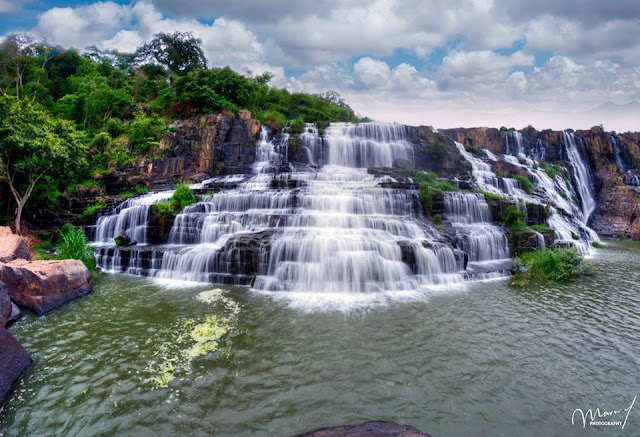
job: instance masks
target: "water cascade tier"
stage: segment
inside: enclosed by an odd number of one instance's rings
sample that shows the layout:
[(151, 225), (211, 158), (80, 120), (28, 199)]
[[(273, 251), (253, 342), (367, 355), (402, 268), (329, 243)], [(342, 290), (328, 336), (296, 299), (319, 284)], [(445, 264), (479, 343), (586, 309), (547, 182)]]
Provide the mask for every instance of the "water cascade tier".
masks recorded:
[[(307, 124), (295, 143), (306, 163), (290, 163), (290, 135), (286, 132), (275, 135), (263, 126), (255, 147), (255, 161), (250, 174), (223, 176), (192, 185), (199, 201), (186, 207), (176, 216), (162, 241), (157, 241), (157, 229), (150, 223), (153, 204), (171, 198), (172, 190), (131, 198), (98, 219), (92, 235), (99, 265), (103, 270), (155, 277), (164, 280), (249, 285), (256, 290), (272, 294), (374, 296), (400, 294), (473, 280), (505, 275), (513, 265), (505, 227), (493, 221), (485, 195), (474, 192), (446, 192), (442, 197), (445, 232), (425, 219), (417, 187), (409, 177), (381, 175), (371, 168), (414, 167), (416, 147), (409, 139), (409, 127), (397, 124), (371, 123), (333, 123), (320, 133), (315, 125)], [(556, 243), (567, 243), (586, 253), (597, 236), (585, 225), (594, 205), (593, 184), (576, 137), (566, 132), (564, 144), (573, 184), (551, 177), (536, 164), (545, 155), (542, 144), (524, 144), (521, 134), (510, 132), (506, 138), (504, 155), (483, 150), (484, 159), (467, 151), (461, 143), (454, 143), (462, 159), (469, 163), (472, 187), (509, 199), (523, 212), (529, 204), (545, 205), (549, 213), (547, 223), (554, 229)], [(525, 192), (517, 179), (497, 176), (491, 166), (500, 160), (526, 171), (536, 188), (534, 193)], [(137, 243), (125, 248), (114, 247), (113, 239), (124, 233)], [(544, 237), (537, 232), (538, 247), (545, 247)]]
[[(127, 229), (144, 227), (151, 203), (169, 198), (170, 193), (159, 193), (132, 200), (129, 204), (142, 212), (127, 226), (105, 230), (106, 223), (117, 222), (127, 208), (120, 208), (101, 218), (97, 225), (95, 244), (98, 250), (98, 262), (102, 268), (172, 280), (242, 284), (252, 284), (254, 289), (271, 292), (330, 293), (374, 293), (416, 290), (425, 287), (461, 282), (464, 277), (464, 256), (423, 220), (415, 184), (399, 183), (392, 177), (368, 175), (367, 167), (391, 167), (397, 158), (413, 162), (413, 148), (406, 139), (406, 126), (368, 123), (359, 125), (335, 124), (326, 129), (323, 140), (314, 127), (308, 125), (300, 146), (305, 148), (312, 164), (321, 160), (326, 164), (319, 170), (294, 171), (287, 163), (286, 133), (270, 140), (264, 128), (257, 143), (254, 174), (219, 178), (197, 185), (198, 202), (186, 207), (175, 219), (166, 244), (152, 246), (142, 237), (134, 247), (113, 248), (108, 239)], [(226, 184), (233, 187), (209, 194), (204, 192)]]

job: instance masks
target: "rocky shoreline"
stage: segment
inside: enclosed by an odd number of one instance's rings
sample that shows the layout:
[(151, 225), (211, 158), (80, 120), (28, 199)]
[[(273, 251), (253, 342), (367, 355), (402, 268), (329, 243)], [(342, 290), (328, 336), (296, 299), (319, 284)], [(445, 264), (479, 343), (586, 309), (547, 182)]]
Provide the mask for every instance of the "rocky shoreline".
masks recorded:
[(0, 407), (8, 397), (12, 387), (24, 371), (30, 366), (33, 361), (30, 355), (6, 328), (20, 317), (19, 307), (28, 309), (40, 316), (67, 303), (71, 300), (89, 293), (92, 289), (93, 284), (90, 272), (81, 261), (73, 260), (33, 261), (23, 237), (13, 234), (8, 227), (0, 227), (0, 352)]

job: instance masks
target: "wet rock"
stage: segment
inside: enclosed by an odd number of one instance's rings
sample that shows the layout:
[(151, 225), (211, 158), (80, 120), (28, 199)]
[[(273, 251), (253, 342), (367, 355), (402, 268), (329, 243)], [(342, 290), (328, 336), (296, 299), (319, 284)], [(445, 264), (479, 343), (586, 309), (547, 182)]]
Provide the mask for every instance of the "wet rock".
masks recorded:
[(394, 168), (408, 170), (413, 170), (414, 166), (412, 162), (405, 159), (395, 159), (392, 164)]
[[(545, 247), (549, 244), (548, 236), (546, 239), (544, 234), (538, 233), (530, 228), (518, 231), (508, 231), (509, 248), (512, 256), (517, 256), (523, 253), (532, 251), (542, 249), (539, 235), (543, 236)], [(553, 244), (553, 233), (551, 233), (551, 239), (550, 243)]]
[(131, 245), (132, 243), (131, 239), (128, 235), (124, 234), (122, 234), (114, 238), (115, 244), (118, 247), (126, 247)]
[(28, 353), (9, 332), (4, 327), (0, 327), (0, 407), (4, 402), (8, 396), (14, 383), (20, 376), (32, 363), (32, 359)]
[(373, 421), (352, 425), (346, 425), (323, 428), (296, 436), (297, 437), (430, 437), (430, 435), (419, 430), (411, 426), (398, 424), (393, 422), (383, 421)]
[(25, 241), (21, 236), (13, 234), (10, 228), (6, 227), (0, 227), (0, 262), (6, 263), (16, 259), (22, 259), (31, 260), (31, 256)]
[(36, 261), (30, 262), (23, 260), (15, 260), (2, 266), (0, 270), (0, 278), (7, 288), (9, 296), (14, 302), (31, 310), (40, 315), (55, 308), (59, 307), (71, 300), (89, 293), (92, 289), (92, 280), (90, 272), (82, 262), (77, 260)]
[(527, 225), (545, 225), (547, 217), (547, 211), (544, 205), (531, 203), (526, 203), (527, 213)]

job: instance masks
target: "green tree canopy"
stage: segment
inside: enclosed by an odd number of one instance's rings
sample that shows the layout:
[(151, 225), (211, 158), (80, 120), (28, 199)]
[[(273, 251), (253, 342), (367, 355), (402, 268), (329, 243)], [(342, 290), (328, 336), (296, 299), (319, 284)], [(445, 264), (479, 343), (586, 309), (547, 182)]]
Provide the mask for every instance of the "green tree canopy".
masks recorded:
[(165, 66), (175, 74), (179, 74), (199, 68), (206, 68), (207, 61), (201, 46), (202, 41), (194, 37), (191, 32), (176, 32), (172, 34), (162, 33), (157, 33), (152, 41), (138, 48), (135, 54), (135, 58), (138, 63), (145, 63), (153, 60)]
[(26, 100), (19, 101), (11, 97), (0, 97), (0, 177), (6, 181), (17, 204), (17, 209), (15, 222), (16, 232), (20, 232), (20, 223), (22, 212), (36, 185), (46, 176), (68, 177), (81, 168), (86, 167), (87, 150), (73, 124), (65, 120), (56, 120), (51, 118), (46, 111)]

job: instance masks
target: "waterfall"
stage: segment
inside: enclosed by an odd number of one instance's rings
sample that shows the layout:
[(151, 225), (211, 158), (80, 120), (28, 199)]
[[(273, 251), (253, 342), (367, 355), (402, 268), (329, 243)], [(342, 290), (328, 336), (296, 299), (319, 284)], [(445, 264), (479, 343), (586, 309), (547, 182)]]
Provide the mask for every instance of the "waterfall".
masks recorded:
[(147, 243), (147, 227), (149, 211), (152, 204), (171, 198), (173, 191), (164, 191), (166, 192), (153, 193), (134, 198), (127, 199), (123, 202), (110, 213), (99, 217), (95, 227), (94, 242), (106, 245), (114, 245), (114, 237), (125, 234), (135, 241), (139, 244), (143, 244)]
[(575, 186), (581, 202), (582, 218), (582, 223), (587, 223), (590, 215), (595, 208), (595, 204), (593, 183), (590, 170), (578, 150), (576, 142), (576, 138), (574, 134), (570, 132), (563, 131), (563, 137), (565, 149), (569, 164), (572, 169), (572, 173), (575, 180)]
[(395, 160), (400, 159), (413, 163), (413, 148), (407, 140), (407, 127), (399, 124), (375, 123), (363, 123), (359, 124), (345, 123), (332, 123), (326, 130), (327, 164), (353, 168), (378, 167), (392, 167)]
[(283, 170), (282, 166), (289, 167), (288, 160), (288, 150), (289, 134), (285, 132), (277, 143), (275, 139), (269, 140), (269, 132), (266, 126), (263, 126), (259, 135), (259, 139), (256, 146), (256, 159), (252, 169), (256, 173), (272, 173)]
[[(325, 296), (408, 292), (445, 284), (457, 283), (463, 280), (461, 254), (452, 249), (438, 232), (421, 221), (417, 190), (403, 186), (395, 188), (395, 180), (387, 176), (378, 177), (367, 174), (367, 166), (392, 166), (396, 158), (413, 162), (413, 149), (407, 138), (407, 127), (394, 124), (368, 123), (359, 125), (338, 123), (328, 126), (322, 139), (314, 125), (306, 125), (298, 140), (312, 166), (325, 161), (320, 171), (293, 171), (288, 165), (285, 145), (287, 137), (270, 139), (268, 130), (263, 128), (256, 143), (256, 162), (253, 167), (254, 174), (214, 194), (199, 194), (197, 202), (184, 208), (176, 217), (170, 232), (168, 244), (153, 248), (153, 254), (144, 255), (144, 246), (121, 251), (110, 249), (99, 254), (98, 262), (105, 268), (152, 276), (161, 279), (253, 285), (254, 290), (274, 294), (317, 294)], [(201, 191), (222, 185), (223, 177), (197, 184)]]
[(623, 154), (622, 148), (616, 136), (610, 135), (610, 141), (614, 147), (614, 151), (615, 155), (616, 165), (618, 168), (627, 169), (630, 167), (625, 161)]
[[(584, 215), (582, 207), (571, 200), (575, 194), (567, 185), (562, 177), (558, 176), (554, 180), (543, 170), (532, 159), (524, 158), (522, 163), (512, 155), (502, 155), (500, 159), (526, 171), (536, 188), (537, 192), (531, 195), (524, 192), (519, 186), (515, 180), (508, 178), (498, 178), (491, 170), (491, 165), (467, 152), (462, 144), (456, 143), (461, 155), (471, 164), (474, 183), (478, 188), (501, 196), (510, 199), (520, 206), (522, 201), (544, 205), (549, 211), (548, 225), (554, 230), (555, 243), (574, 246), (579, 252), (588, 253), (592, 241), (599, 241), (598, 235), (581, 220)], [(485, 155), (494, 162), (498, 160), (496, 156), (485, 150)], [(544, 243), (538, 236), (539, 246)], [(589, 178), (587, 183), (592, 184)], [(591, 178), (588, 172), (587, 177)]]
[(525, 156), (524, 151), (522, 144), (522, 134), (517, 131), (508, 131), (505, 137), (505, 146), (506, 154), (516, 156), (516, 157)]
[(490, 223), (490, 213), (488, 205), (485, 200), (484, 195), (476, 193), (446, 192), (444, 198), (444, 218), (450, 222), (456, 231), (456, 241), (459, 247), (468, 254), (470, 262), (494, 261), (509, 258), (508, 239), (500, 227)]

